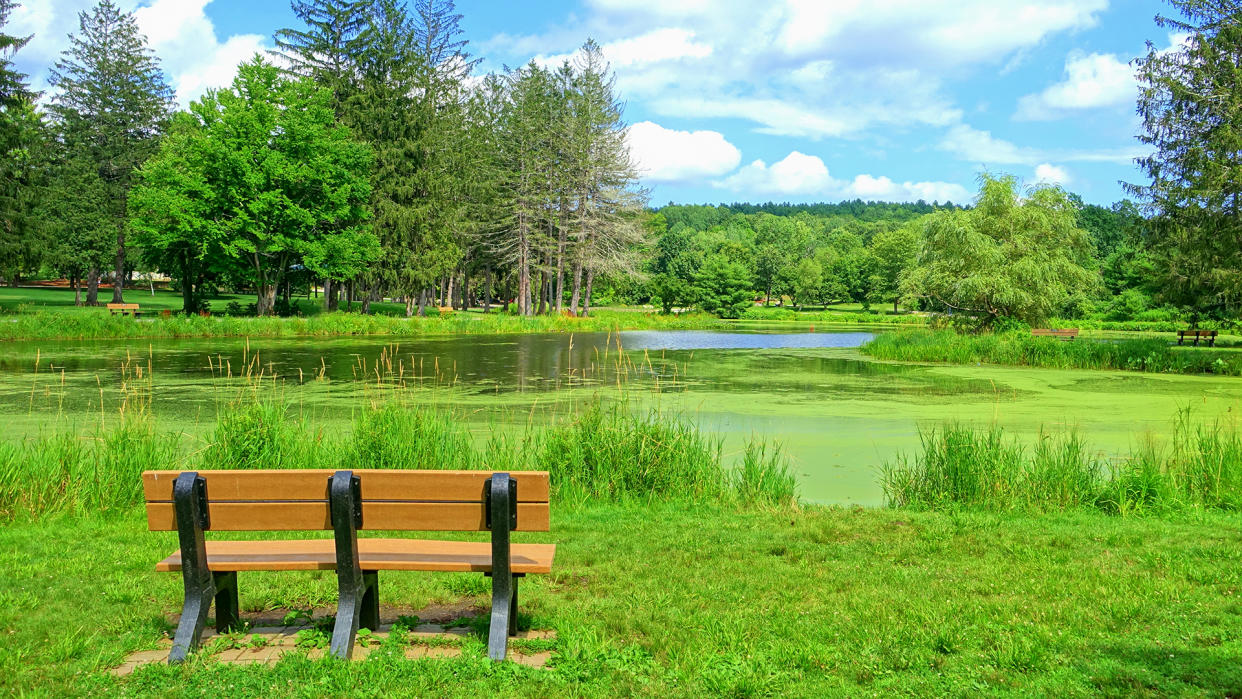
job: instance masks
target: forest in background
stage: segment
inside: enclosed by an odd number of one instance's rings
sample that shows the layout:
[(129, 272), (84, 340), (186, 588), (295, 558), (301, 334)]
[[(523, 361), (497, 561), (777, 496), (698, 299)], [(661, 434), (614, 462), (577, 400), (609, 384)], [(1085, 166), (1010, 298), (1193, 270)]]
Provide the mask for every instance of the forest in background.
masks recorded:
[(481, 74), (451, 0), (294, 0), (299, 25), (276, 32), (277, 53), (243, 62), (233, 82), (176, 111), (160, 64), (130, 15), (107, 0), (80, 15), (79, 29), (51, 73), (51, 95), (34, 95), (10, 59), (30, 39), (2, 33), (15, 0), (0, 0), (0, 145), (5, 155), (0, 191), (0, 277), (14, 285), (28, 278), (67, 278), (84, 304), (97, 304), (100, 281), (110, 281), (115, 303), (134, 274), (168, 274), (192, 314), (220, 290), (255, 293), (252, 314), (281, 315), (297, 312), (293, 297), (320, 293), (327, 310), (387, 300), (401, 302), (407, 315), (424, 314), (427, 306), (584, 315), (598, 304), (651, 304), (669, 312), (695, 308), (732, 319), (772, 304), (797, 308), (843, 303), (943, 313), (979, 328), (1041, 323), (1051, 318), (1236, 321), (1242, 296), (1242, 175), (1235, 171), (1242, 98), (1232, 67), (1242, 41), (1242, 15), (1232, 3), (1172, 0), (1178, 16), (1158, 18), (1158, 25), (1189, 36), (1177, 51), (1151, 51), (1138, 61), (1140, 139), (1152, 152), (1137, 162), (1151, 183), (1126, 185), (1135, 199), (1098, 207), (1054, 185), (1026, 186), (1005, 174), (983, 173), (973, 202), (681, 205), (650, 208), (626, 140), (624, 105), (601, 47), (589, 38), (571, 60)]

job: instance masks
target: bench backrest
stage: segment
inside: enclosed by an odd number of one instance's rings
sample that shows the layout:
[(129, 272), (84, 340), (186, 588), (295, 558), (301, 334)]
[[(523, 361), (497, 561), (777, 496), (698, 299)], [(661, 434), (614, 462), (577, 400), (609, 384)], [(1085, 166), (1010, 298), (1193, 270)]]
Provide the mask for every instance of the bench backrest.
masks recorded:
[(1183, 336), (1214, 337), (1218, 336), (1218, 331), (1214, 330), (1185, 330), (1179, 331), (1179, 335)]
[(133, 303), (108, 303), (106, 307), (110, 310), (136, 310), (140, 308), (139, 304)]
[[(353, 475), (359, 479), (362, 510), (360, 529), (423, 531), (483, 531), (488, 530), (486, 493), (493, 471), (407, 470), (353, 470)], [(326, 470), (225, 470), (197, 472), (205, 480), (209, 528), (215, 531), (280, 531), (333, 529), (329, 504), (329, 480), (336, 471)], [(517, 484), (517, 531), (549, 531), (549, 477), (546, 471), (509, 472)], [(172, 489), (180, 471), (146, 471), (143, 477), (149, 531), (177, 531)]]

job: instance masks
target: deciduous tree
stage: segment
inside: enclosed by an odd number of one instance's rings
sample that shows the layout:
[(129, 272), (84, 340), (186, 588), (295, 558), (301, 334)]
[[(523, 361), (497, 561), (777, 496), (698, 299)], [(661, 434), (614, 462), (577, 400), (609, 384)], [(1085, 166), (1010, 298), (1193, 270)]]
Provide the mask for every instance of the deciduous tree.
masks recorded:
[(1089, 293), (1098, 282), (1089, 235), (1078, 226), (1076, 208), (1062, 189), (1048, 186), (1035, 187), (1026, 198), (1020, 195), (1015, 178), (984, 176), (976, 207), (968, 210), (938, 212), (924, 219), (924, 243), (918, 264), (903, 282), (907, 295), (971, 318), (987, 327), (1004, 316), (1036, 325), (1064, 308), (1077, 295)]

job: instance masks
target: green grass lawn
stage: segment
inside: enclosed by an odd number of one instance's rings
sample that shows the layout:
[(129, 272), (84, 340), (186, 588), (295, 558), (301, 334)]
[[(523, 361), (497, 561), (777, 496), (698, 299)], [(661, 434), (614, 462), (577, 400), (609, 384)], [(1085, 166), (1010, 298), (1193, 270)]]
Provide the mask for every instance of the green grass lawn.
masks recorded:
[[(692, 696), (909, 694), (931, 696), (1007, 693), (1049, 696), (1141, 695), (1235, 696), (1242, 692), (1242, 521), (1237, 514), (1191, 514), (1170, 518), (1122, 518), (1086, 512), (1040, 516), (816, 508), (764, 511), (668, 504), (647, 507), (600, 505), (577, 511), (555, 507), (552, 533), (519, 538), (559, 544), (555, 574), (526, 579), (521, 604), (535, 627), (556, 629), (555, 658), (542, 670), (487, 662), (481, 639), (468, 641), (461, 659), (411, 661), (383, 652), (352, 663), (287, 656), (274, 666), (229, 666), (201, 658), (176, 668), (146, 665), (125, 679), (107, 673), (129, 652), (156, 646), (179, 606), (180, 576), (153, 572), (154, 563), (176, 547), (176, 533), (148, 533), (140, 511), (116, 518), (52, 519), (0, 528), (0, 685), (7, 693), (45, 695), (116, 693), (168, 696), (379, 695)], [(488, 604), (485, 577), (475, 574), (390, 573), (381, 576), (381, 603), (415, 610), (434, 602)], [(331, 573), (242, 573), (240, 577), (243, 611), (332, 605), (337, 590)]]
[[(0, 312), (43, 311), (82, 313), (108, 313), (102, 305), (111, 301), (111, 289), (101, 289), (99, 296), (101, 307), (77, 307), (74, 303), (75, 296), (71, 289), (44, 287), (0, 287)], [(144, 311), (151, 313), (167, 310), (178, 312), (183, 308), (183, 298), (179, 292), (157, 289), (153, 293), (149, 288), (140, 286), (125, 289), (125, 302), (139, 304)], [(255, 296), (251, 294), (221, 294), (208, 300), (212, 310), (217, 313), (223, 313), (230, 302), (236, 302), (244, 308), (255, 303)], [(323, 298), (294, 298), (294, 302), (302, 315), (314, 315), (323, 312)], [(403, 304), (385, 303), (372, 303), (373, 312), (391, 315), (404, 315)], [(355, 309), (361, 304), (355, 303)]]

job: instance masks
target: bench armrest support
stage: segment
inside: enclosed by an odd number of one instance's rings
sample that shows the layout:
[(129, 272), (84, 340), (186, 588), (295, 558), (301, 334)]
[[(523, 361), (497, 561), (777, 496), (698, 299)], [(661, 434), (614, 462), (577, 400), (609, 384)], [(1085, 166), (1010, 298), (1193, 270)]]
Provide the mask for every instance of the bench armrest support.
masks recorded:
[(332, 654), (344, 660), (350, 659), (358, 629), (362, 627), (374, 630), (378, 627), (378, 606), (377, 573), (361, 571), (356, 532), (362, 525), (361, 481), (352, 471), (342, 470), (330, 477), (328, 486), (331, 520), (334, 532), (338, 583), (338, 607), (330, 649)]
[(516, 631), (516, 581), (511, 571), (510, 532), (517, 527), (517, 482), (507, 473), (494, 473), (488, 482), (486, 496), (488, 525), (491, 530), (492, 550), (492, 583), (493, 589), (488, 648), (489, 659), (503, 661), (507, 652), (507, 638)]
[(170, 665), (183, 662), (188, 654), (199, 647), (202, 632), (216, 591), (213, 577), (208, 567), (204, 535), (204, 531), (210, 524), (207, 508), (206, 481), (195, 472), (182, 472), (173, 484), (174, 507), (178, 531), (185, 596), (181, 616), (169, 656)]

